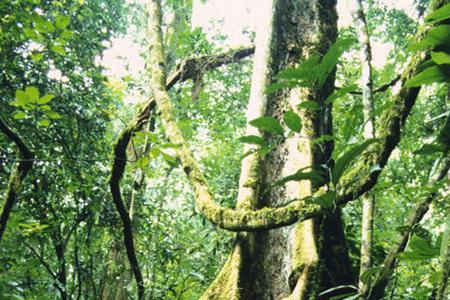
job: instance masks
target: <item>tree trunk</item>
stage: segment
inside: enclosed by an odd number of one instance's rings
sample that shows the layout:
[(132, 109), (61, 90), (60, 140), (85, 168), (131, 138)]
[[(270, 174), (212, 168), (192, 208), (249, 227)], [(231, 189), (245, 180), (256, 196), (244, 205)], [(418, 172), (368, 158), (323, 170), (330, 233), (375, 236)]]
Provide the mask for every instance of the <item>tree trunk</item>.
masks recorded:
[[(365, 140), (375, 137), (375, 133), (373, 115), (373, 91), (372, 68), (371, 63), (372, 57), (372, 53), (369, 34), (365, 15), (362, 0), (356, 0), (355, 22), (357, 34), (361, 48), (360, 54), (361, 64), (361, 75), (362, 95), (363, 113), (364, 117), (363, 134)], [(372, 265), (372, 255), (373, 233), (374, 213), (375, 199), (374, 195), (370, 193), (362, 196), (362, 212), (361, 245), (360, 266), (359, 279), (364, 273), (369, 270)], [(364, 284), (360, 279), (359, 284), (360, 292), (366, 292), (370, 284)]]
[[(245, 158), (243, 162), (238, 202), (238, 206), (256, 209), (264, 206), (273, 207), (282, 205), (291, 200), (310, 196), (318, 187), (306, 181), (296, 182), (288, 182), (285, 187), (272, 190), (267, 194), (263, 193), (272, 183), (305, 167), (315, 168), (329, 161), (333, 145), (329, 142), (319, 145), (313, 143), (313, 139), (325, 134), (331, 135), (331, 107), (324, 102), (333, 89), (334, 81), (333, 73), (323, 87), (310, 89), (305, 88), (265, 95), (264, 90), (278, 72), (288, 67), (293, 67), (300, 59), (304, 59), (315, 53), (324, 54), (336, 37), (336, 21), (335, 0), (307, 1), (283, 0), (268, 4), (267, 12), (271, 16), (266, 28), (262, 23), (257, 38), (251, 93), (247, 116), (249, 121), (262, 115), (270, 115), (280, 120), (285, 112), (291, 109), (301, 115), (303, 124), (302, 132), (287, 138), (282, 142), (268, 155), (262, 158), (252, 155)], [(236, 240), (236, 244), (228, 260), (216, 279), (205, 293), (201, 299), (317, 299), (318, 291), (338, 285), (354, 283), (354, 279), (352, 274), (343, 232), (340, 211), (336, 210), (331, 216), (307, 221), (283, 228), (253, 233), (238, 233)], [(315, 111), (299, 111), (297, 105), (306, 100), (317, 102), (322, 109)], [(259, 133), (249, 127), (246, 135)], [(273, 202), (266, 199), (278, 199)], [(247, 146), (245, 151), (251, 150)]]

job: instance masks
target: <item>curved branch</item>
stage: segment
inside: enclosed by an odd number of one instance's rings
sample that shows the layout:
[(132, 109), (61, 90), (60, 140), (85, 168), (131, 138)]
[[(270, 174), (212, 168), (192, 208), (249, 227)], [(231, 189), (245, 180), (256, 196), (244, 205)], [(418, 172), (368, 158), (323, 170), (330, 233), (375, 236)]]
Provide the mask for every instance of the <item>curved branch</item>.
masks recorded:
[(121, 134), (114, 147), (114, 158), (109, 183), (114, 204), (120, 216), (123, 226), (123, 232), (124, 242), (128, 259), (138, 287), (138, 299), (144, 299), (144, 284), (142, 275), (137, 258), (134, 243), (133, 232), (130, 217), (122, 199), (120, 187), (120, 180), (122, 179), (125, 169), (127, 156), (126, 151), (128, 145), (135, 131), (139, 131), (148, 119), (152, 110), (155, 108), (155, 101), (149, 101), (147, 105), (142, 109), (137, 118), (132, 125), (124, 129)]
[(16, 165), (10, 175), (6, 196), (6, 200), (0, 217), (0, 244), (12, 209), (15, 203), (21, 186), (23, 181), (33, 164), (34, 154), (27, 146), (19, 134), (13, 131), (1, 117), (0, 119), (0, 131), (7, 136), (10, 140), (14, 142), (19, 151), (18, 155), (20, 160)]
[[(151, 41), (150, 50), (151, 51), (147, 65), (151, 67), (150, 71), (152, 80), (150, 85), (154, 95), (166, 135), (171, 142), (180, 146), (176, 151), (185, 172), (194, 190), (196, 203), (198, 208), (202, 214), (213, 223), (225, 229), (233, 231), (250, 231), (282, 227), (300, 221), (324, 214), (328, 210), (316, 204), (305, 203), (304, 199), (298, 199), (283, 207), (277, 208), (265, 208), (254, 211), (246, 209), (236, 209), (224, 208), (214, 202), (212, 195), (201, 171), (186, 143), (175, 120), (173, 107), (165, 85), (165, 72), (161, 30), (155, 17), (150, 23), (149, 37)], [(382, 126), (377, 134), (379, 141), (367, 150), (364, 159), (357, 164), (351, 173), (344, 177), (337, 192), (336, 205), (342, 205), (357, 198), (372, 188), (376, 184), (380, 171), (371, 172), (372, 165), (379, 165), (382, 169), (386, 164), (391, 153), (397, 145), (400, 139), (401, 130), (417, 98), (420, 88), (407, 88), (404, 83), (415, 74), (418, 67), (425, 59), (424, 53), (413, 56), (408, 68), (401, 77), (402, 87), (395, 97), (393, 109), (387, 114), (381, 122)], [(324, 191), (320, 191), (313, 195), (313, 199), (319, 197)], [(160, 16), (160, 12), (155, 12), (155, 15)], [(158, 8), (152, 7), (153, 11)], [(151, 2), (150, 6), (155, 6)]]
[[(151, 98), (142, 110), (138, 114), (135, 120), (126, 128), (121, 132), (117, 141), (114, 147), (114, 159), (111, 170), (111, 175), (109, 183), (113, 201), (118, 212), (123, 225), (123, 230), (124, 242), (129, 262), (138, 287), (138, 296), (141, 300), (144, 296), (144, 286), (142, 274), (137, 258), (134, 243), (133, 233), (130, 216), (124, 203), (122, 198), (120, 186), (120, 181), (124, 175), (127, 157), (126, 150), (129, 143), (134, 133), (140, 131), (144, 125), (148, 122), (151, 114), (155, 108), (155, 101)], [(195, 58), (190, 58), (183, 61), (177, 66), (175, 71), (165, 85), (166, 89), (170, 89), (178, 82), (192, 79), (197, 72), (202, 72), (216, 68), (222, 65), (236, 62), (254, 53), (254, 47), (248, 47), (232, 50), (223, 54), (203, 56)]]

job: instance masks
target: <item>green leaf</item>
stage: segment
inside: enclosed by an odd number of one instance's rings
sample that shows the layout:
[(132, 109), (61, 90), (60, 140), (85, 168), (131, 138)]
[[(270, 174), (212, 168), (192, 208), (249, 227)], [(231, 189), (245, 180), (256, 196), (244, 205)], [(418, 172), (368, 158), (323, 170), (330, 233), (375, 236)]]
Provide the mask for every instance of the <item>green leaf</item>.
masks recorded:
[(441, 25), (431, 29), (428, 31), (426, 39), (427, 39), (435, 45), (444, 45), (449, 46), (450, 44), (450, 25)]
[(143, 156), (138, 159), (137, 164), (138, 165), (140, 169), (144, 169), (149, 163), (149, 158), (145, 156)]
[(445, 82), (450, 80), (450, 68), (446, 66), (433, 66), (428, 68), (414, 76), (406, 82), (406, 87), (416, 87), (420, 86), (424, 84), (428, 84), (438, 82)]
[(48, 111), (45, 111), (44, 114), (48, 117), (52, 119), (60, 119), (63, 117), (60, 114), (54, 111), (50, 111), (52, 110)]
[(318, 171), (308, 171), (306, 172), (302, 170), (300, 170), (300, 171), (282, 178), (282, 179), (278, 180), (272, 184), (271, 188), (282, 185), (290, 181), (296, 181), (309, 180), (318, 185), (322, 185), (326, 182), (324, 178), (322, 173)]
[(327, 103), (331, 103), (349, 93), (350, 92), (356, 91), (357, 87), (356, 85), (349, 85), (336, 90), (329, 96), (325, 102)]
[(427, 242), (426, 240), (421, 238), (416, 235), (414, 235), (411, 240), (409, 244), (409, 251), (405, 252), (401, 255), (401, 258), (409, 260), (422, 260), (431, 259), (439, 256), (440, 252), (440, 247), (434, 247)]
[(283, 136), (283, 129), (279, 122), (275, 118), (267, 116), (264, 116), (253, 120), (249, 122), (249, 124), (261, 130), (266, 131), (270, 133)]
[(378, 141), (378, 139), (369, 139), (361, 143), (354, 145), (337, 159), (334, 166), (332, 170), (332, 182), (336, 185), (339, 180), (349, 166), (354, 162), (355, 158), (362, 154), (370, 145)]
[(28, 38), (33, 39), (37, 38), (38, 34), (37, 33), (34, 29), (29, 28), (25, 28), (23, 29), (24, 35)]
[(69, 25), (70, 21), (70, 17), (66, 16), (58, 16), (57, 15), (55, 24), (58, 29), (63, 30)]
[(414, 260), (431, 259), (439, 256), (440, 252), (439, 247), (434, 247), (428, 243), (425, 239), (421, 238), (416, 235), (414, 235), (409, 243), (409, 247), (410, 251), (405, 252), (401, 257), (404, 259)]
[(153, 147), (150, 151), (150, 155), (153, 159), (154, 158), (158, 157), (161, 153), (161, 149), (157, 147)]
[(413, 152), (413, 154), (422, 155), (427, 155), (436, 153), (445, 151), (444, 150), (444, 148), (442, 145), (436, 144), (424, 144), (420, 149)]
[(173, 156), (166, 153), (162, 151), (161, 152), (162, 156), (165, 161), (167, 162), (172, 166), (177, 166), (178, 164), (178, 160)]
[(72, 31), (68, 30), (64, 30), (60, 35), (60, 39), (64, 41), (66, 41), (71, 38), (74, 34)]
[(18, 112), (16, 112), (13, 116), (13, 118), (18, 120), (19, 119), (23, 119), (27, 116), (26, 115), (24, 112), (20, 111)]
[(314, 81), (317, 77), (317, 69), (319, 64), (320, 58), (318, 55), (314, 55), (309, 58), (303, 61), (298, 67), (294, 68), (290, 68), (283, 70), (277, 74), (275, 78), (279, 80), (284, 80), (307, 81)]
[(432, 12), (425, 17), (425, 21), (428, 23), (434, 23), (442, 21), (450, 18), (450, 4), (448, 4)]
[(27, 93), (21, 90), (16, 90), (15, 96), (16, 96), (17, 107), (18, 106), (23, 106), (29, 103), (30, 101)]
[(297, 105), (298, 110), (299, 109), (307, 109), (316, 110), (320, 109), (320, 107), (318, 103), (314, 101), (304, 101)]
[(450, 64), (450, 56), (448, 53), (442, 52), (431, 52), (431, 56), (434, 62), (435, 62), (439, 65), (446, 64)]
[(38, 63), (41, 59), (42, 61), (43, 55), (43, 53), (33, 53), (31, 56), (31, 57), (33, 61), (33, 62)]
[(288, 81), (279, 81), (281, 82), (276, 82), (269, 85), (266, 89), (266, 93), (270, 94), (281, 89), (288, 88), (292, 88), (296, 86), (297, 85), (296, 82)]
[(283, 119), (286, 124), (288, 127), (290, 129), (295, 132), (300, 133), (300, 132), (302, 128), (302, 123), (300, 118), (294, 111), (290, 110), (284, 114), (284, 115)]
[(381, 267), (373, 267), (368, 269), (360, 276), (360, 280), (365, 284), (367, 284), (370, 278), (377, 274), (378, 274), (385, 268)]
[(352, 38), (344, 38), (340, 39), (334, 43), (323, 57), (321, 61), (320, 67), (320, 71), (319, 86), (322, 86), (330, 73), (333, 70), (342, 54), (346, 51), (351, 48), (351, 46), (356, 43), (356, 39)]
[(268, 144), (270, 145), (265, 145), (261, 147), (261, 148), (257, 150), (258, 154), (262, 157), (266, 156), (266, 155), (272, 151), (275, 147), (276, 146), (272, 145)]
[(52, 47), (51, 45), (51, 50), (61, 55), (66, 55), (66, 51), (65, 51), (64, 47), (63, 47), (59, 45), (53, 45)]
[(243, 136), (238, 139), (239, 141), (243, 143), (252, 144), (263, 145), (265, 142), (263, 138), (259, 136), (254, 135), (250, 135), (248, 136)]
[(315, 199), (315, 202), (322, 207), (328, 209), (334, 206), (335, 200), (336, 195), (334, 191), (327, 191), (326, 193), (320, 196)]
[(41, 104), (45, 104), (51, 101), (55, 96), (50, 94), (46, 94), (46, 95), (38, 99), (37, 103), (43, 105)]
[(424, 50), (428, 49), (434, 46), (434, 43), (430, 40), (426, 38), (425, 38), (418, 42), (414, 41), (413, 41), (408, 44), (407, 49), (407, 50), (411, 51), (415, 51)]
[(50, 125), (50, 121), (47, 119), (43, 119), (39, 121), (38, 124), (38, 125), (46, 127)]
[(25, 93), (26, 93), (30, 102), (36, 103), (39, 99), (39, 91), (36, 87), (32, 86), (25, 88)]

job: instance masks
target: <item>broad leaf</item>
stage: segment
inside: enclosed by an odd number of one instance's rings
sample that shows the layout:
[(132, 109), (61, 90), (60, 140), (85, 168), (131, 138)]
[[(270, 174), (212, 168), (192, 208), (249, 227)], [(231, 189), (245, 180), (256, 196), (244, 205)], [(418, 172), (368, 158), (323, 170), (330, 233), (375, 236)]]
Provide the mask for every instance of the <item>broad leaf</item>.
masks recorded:
[(32, 87), (27, 87), (25, 90), (25, 92), (27, 95), (30, 102), (36, 103), (38, 101), (39, 97), (39, 91), (36, 87), (30, 86)]
[(318, 185), (324, 184), (326, 182), (324, 178), (322, 173), (317, 171), (305, 171), (301, 170), (291, 175), (289, 175), (279, 180), (272, 184), (272, 187), (274, 187), (282, 185), (290, 181), (296, 181), (309, 180)]
[(26, 117), (26, 114), (24, 112), (20, 111), (18, 112), (16, 112), (13, 116), (14, 119), (22, 119)]
[(373, 267), (368, 269), (360, 276), (360, 280), (365, 284), (367, 284), (370, 278), (377, 274), (378, 274), (385, 268), (381, 267)]
[(349, 93), (350, 92), (356, 91), (357, 87), (356, 85), (349, 85), (336, 90), (327, 98), (326, 103), (331, 103)]
[(42, 97), (37, 100), (37, 103), (41, 105), (44, 104), (45, 104), (51, 101), (55, 96), (50, 94), (46, 94), (46, 95)]
[(249, 122), (249, 124), (261, 130), (269, 132), (273, 134), (280, 135), (282, 136), (284, 131), (282, 127), (279, 122), (275, 118), (267, 116), (264, 116), (253, 120)]
[(435, 62), (439, 65), (446, 64), (450, 64), (450, 56), (448, 53), (442, 52), (431, 52), (431, 56), (434, 62)]
[(290, 110), (284, 114), (284, 115), (283, 119), (289, 129), (295, 132), (300, 133), (300, 132), (302, 128), (302, 123), (300, 118), (294, 111)]
[(335, 199), (336, 195), (334, 191), (327, 191), (326, 193), (320, 196), (315, 199), (315, 203), (326, 209), (332, 208), (335, 202)]
[(50, 125), (50, 121), (47, 119), (43, 119), (39, 121), (38, 124), (38, 125), (46, 127)]
[(319, 86), (323, 85), (327, 77), (334, 68), (342, 54), (350, 48), (357, 40), (353, 38), (344, 38), (337, 41), (330, 47), (328, 51), (323, 57), (320, 66), (321, 76), (318, 81), (319, 81)]
[(43, 55), (43, 53), (34, 53), (31, 55), (33, 62), (38, 63), (41, 59), (42, 61)]
[(265, 142), (263, 138), (259, 136), (254, 135), (250, 135), (248, 136), (243, 136), (238, 139), (239, 141), (243, 143), (252, 144), (263, 145)]
[(406, 87), (416, 87), (420, 86), (424, 84), (428, 84), (438, 82), (445, 82), (450, 80), (450, 67), (444, 66), (433, 66), (428, 68), (414, 76), (406, 82)]
[(57, 15), (55, 24), (58, 29), (63, 30), (69, 25), (70, 21), (70, 17), (66, 16), (58, 16)]
[(421, 155), (425, 155), (432, 154), (445, 151), (444, 150), (444, 148), (442, 145), (438, 144), (424, 144), (420, 149), (413, 152), (414, 154)]
[(64, 47), (63, 47), (59, 45), (53, 45), (52, 47), (51, 45), (51, 50), (57, 53), (58, 54), (62, 55), (66, 55), (66, 51), (65, 51)]
[(442, 21), (450, 18), (450, 4), (448, 4), (432, 12), (425, 17), (425, 21), (428, 23), (434, 23)]
[(450, 44), (450, 25), (441, 25), (431, 29), (428, 31), (426, 39), (427, 39), (435, 45), (442, 45), (449, 46)]
[(349, 166), (353, 163), (355, 159), (365, 151), (371, 144), (375, 143), (379, 139), (369, 139), (361, 143), (354, 145), (336, 160), (335, 164), (332, 170), (332, 183), (336, 184)]
[(409, 244), (409, 251), (403, 253), (401, 256), (402, 259), (411, 260), (422, 260), (431, 259), (439, 256), (440, 252), (440, 247), (434, 247), (425, 240), (415, 235), (414, 235)]
[(44, 112), (46, 116), (52, 119), (60, 119), (63, 117), (60, 114), (54, 111), (53, 111), (49, 110), (51, 111), (46, 111)]
[(305, 109), (318, 110), (320, 107), (318, 103), (314, 101), (304, 101), (297, 105), (298, 110), (299, 109)]
[(16, 102), (17, 103), (13, 105), (20, 106), (24, 106), (30, 103), (29, 98), (27, 93), (21, 90), (16, 90), (15, 96)]

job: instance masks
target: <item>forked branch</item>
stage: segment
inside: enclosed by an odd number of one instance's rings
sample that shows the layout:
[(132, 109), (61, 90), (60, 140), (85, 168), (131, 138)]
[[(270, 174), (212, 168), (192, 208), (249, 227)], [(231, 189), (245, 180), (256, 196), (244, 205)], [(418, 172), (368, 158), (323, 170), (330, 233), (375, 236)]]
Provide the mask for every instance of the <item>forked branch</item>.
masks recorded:
[[(152, 80), (150, 84), (166, 135), (171, 143), (178, 144), (177, 153), (183, 168), (193, 188), (198, 209), (213, 223), (225, 229), (233, 231), (250, 231), (280, 227), (321, 215), (327, 212), (325, 208), (317, 204), (307, 203), (302, 199), (296, 200), (283, 207), (277, 208), (265, 208), (255, 211), (247, 209), (235, 209), (225, 208), (215, 203), (209, 188), (199, 167), (187, 145), (176, 122), (174, 111), (165, 83), (166, 74), (160, 22), (161, 12), (158, 1), (149, 1), (149, 7), (151, 14), (149, 25), (150, 52), (148, 64)], [(368, 149), (362, 160), (357, 163), (354, 169), (341, 180), (335, 201), (337, 205), (342, 205), (357, 198), (374, 187), (381, 171), (371, 171), (373, 165), (379, 165), (381, 169), (385, 166), (391, 153), (397, 145), (400, 139), (401, 131), (421, 88), (407, 88), (405, 82), (417, 72), (418, 67), (426, 58), (424, 53), (420, 53), (412, 57), (409, 66), (400, 79), (402, 87), (394, 99), (394, 106), (381, 121), (381, 126), (376, 135), (380, 140)], [(323, 191), (319, 191), (312, 198), (320, 197)]]

